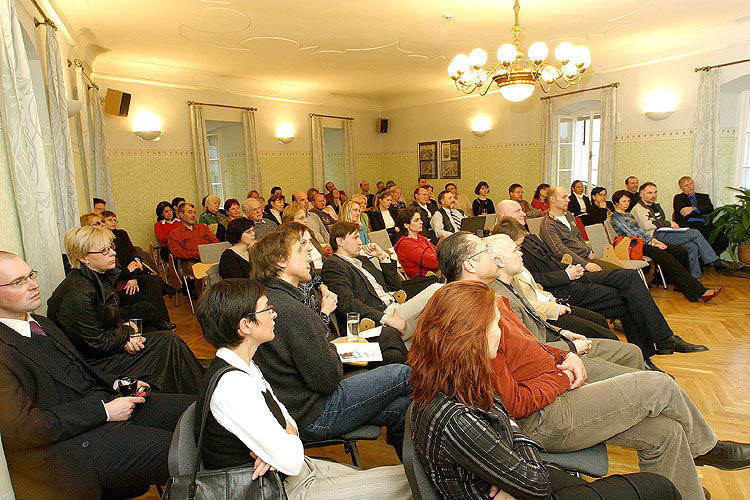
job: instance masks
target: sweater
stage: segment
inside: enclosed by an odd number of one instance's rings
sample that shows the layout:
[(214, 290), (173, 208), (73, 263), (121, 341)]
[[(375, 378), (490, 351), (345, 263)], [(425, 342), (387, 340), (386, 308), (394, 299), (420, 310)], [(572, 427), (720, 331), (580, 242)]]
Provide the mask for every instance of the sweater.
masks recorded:
[(425, 275), (429, 271), (437, 272), (438, 270), (436, 247), (426, 238), (419, 233), (416, 239), (404, 236), (401, 237), (393, 247), (404, 270), (410, 278), (413, 278)]
[(304, 295), (298, 288), (276, 277), (264, 282), (269, 303), (273, 304), (278, 315), (275, 321), (275, 338), (259, 347), (253, 359), (272, 388), (278, 399), (282, 402), (301, 429), (307, 426), (321, 414), (328, 398), (338, 386), (343, 374), (343, 368), (335, 347), (326, 340), (327, 327), (318, 314), (304, 304)]
[(198, 223), (193, 225), (191, 230), (182, 224), (170, 232), (168, 239), (170, 251), (175, 258), (184, 259), (201, 259), (198, 250), (198, 245), (220, 242), (205, 224)]

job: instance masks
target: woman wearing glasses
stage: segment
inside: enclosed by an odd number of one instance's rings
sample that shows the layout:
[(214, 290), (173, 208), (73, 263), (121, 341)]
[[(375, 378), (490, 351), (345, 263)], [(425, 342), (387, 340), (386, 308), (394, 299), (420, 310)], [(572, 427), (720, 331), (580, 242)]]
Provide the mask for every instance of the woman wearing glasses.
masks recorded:
[[(105, 372), (115, 375), (135, 376), (149, 383), (156, 391), (195, 394), (204, 370), (183, 340), (172, 331), (161, 331), (166, 325), (154, 307), (145, 301), (121, 308), (115, 286), (121, 271), (115, 268), (116, 258), (112, 232), (103, 227), (84, 226), (70, 229), (65, 235), (65, 248), (72, 270), (56, 289), (48, 301), (48, 316), (59, 326), (78, 349), (88, 363)], [(141, 319), (143, 332), (139, 330), (132, 319)]]

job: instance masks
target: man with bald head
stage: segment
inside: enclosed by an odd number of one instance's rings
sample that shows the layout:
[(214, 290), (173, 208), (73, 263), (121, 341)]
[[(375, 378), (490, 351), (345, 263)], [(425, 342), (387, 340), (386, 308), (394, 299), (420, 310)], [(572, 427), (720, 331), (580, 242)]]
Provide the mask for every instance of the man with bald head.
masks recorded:
[(310, 201), (306, 193), (302, 191), (295, 191), (292, 195), (293, 202), (301, 206), (307, 210), (307, 224), (311, 231), (313, 238), (315, 238), (324, 250), (324, 252), (329, 252), (328, 255), (332, 254), (329, 242), (329, 234), (323, 222), (318, 214), (310, 209)]
[[(120, 489), (120, 498), (142, 495), (150, 484), (164, 484), (170, 477), (167, 465), (167, 457), (173, 431), (181, 414), (193, 400), (194, 396), (159, 394), (117, 397), (115, 376), (99, 372), (86, 363), (66, 336), (48, 318), (31, 313), (42, 305), (36, 272), (16, 255), (0, 250), (0, 400), (2, 404), (0, 415), (0, 431), (17, 499), (89, 499), (108, 498), (115, 493), (102, 490)], [(130, 495), (123, 495), (122, 487), (128, 487)], [(149, 386), (138, 381), (139, 388)]]
[[(582, 307), (599, 313), (609, 319), (621, 318), (627, 341), (640, 347), (648, 368), (657, 369), (649, 358), (655, 354), (671, 354), (675, 352), (696, 352), (700, 346), (690, 344), (674, 333), (635, 270), (619, 269), (600, 271), (586, 271), (583, 266), (575, 264), (566, 266), (557, 259), (547, 245), (536, 235), (529, 233), (524, 238), (521, 246), (525, 266), (543, 287), (557, 297), (571, 305)], [(507, 200), (496, 207), (500, 221), (493, 230), (494, 234), (509, 234), (513, 230), (501, 221), (503, 217), (511, 217), (525, 226), (525, 214), (517, 203)]]
[(263, 206), (256, 198), (249, 198), (241, 203), (241, 207), (245, 216), (246, 217), (254, 221), (255, 234), (255, 238), (258, 239), (262, 238), (266, 234), (276, 230), (277, 224), (263, 217)]

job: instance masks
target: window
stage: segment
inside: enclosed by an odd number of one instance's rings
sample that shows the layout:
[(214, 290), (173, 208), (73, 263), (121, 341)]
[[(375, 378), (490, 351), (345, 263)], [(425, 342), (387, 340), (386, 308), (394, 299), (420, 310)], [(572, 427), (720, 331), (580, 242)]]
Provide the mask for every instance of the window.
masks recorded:
[(207, 138), (209, 162), (211, 174), (211, 193), (223, 200), (224, 196), (223, 169), (222, 170), (220, 148), (218, 135), (214, 134), (207, 134)]
[(557, 185), (568, 187), (575, 180), (581, 180), (584, 184), (586, 192), (597, 185), (598, 179), (598, 168), (601, 115), (597, 112), (588, 111), (574, 116), (558, 116), (558, 144)]
[(741, 109), (740, 126), (738, 130), (738, 167), (739, 185), (743, 188), (750, 188), (750, 91), (745, 91), (741, 96)]

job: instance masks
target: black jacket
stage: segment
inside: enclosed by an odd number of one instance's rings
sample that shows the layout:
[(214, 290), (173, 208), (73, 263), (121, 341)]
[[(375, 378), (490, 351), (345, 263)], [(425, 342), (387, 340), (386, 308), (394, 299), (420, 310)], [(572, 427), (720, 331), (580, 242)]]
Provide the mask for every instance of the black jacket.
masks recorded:
[(569, 199), (568, 211), (575, 216), (579, 216), (583, 213), (588, 213), (589, 208), (591, 204), (587, 195), (583, 195), (584, 205), (582, 208), (580, 205), (578, 199), (575, 194), (571, 193)]
[(690, 227), (690, 224), (697, 224), (694, 222), (689, 223), (687, 219), (699, 215), (706, 216), (714, 210), (712, 203), (708, 194), (700, 193), (695, 193), (699, 214), (693, 212), (687, 217), (681, 216), (680, 211), (681, 209), (692, 205), (688, 197), (685, 193), (679, 193), (674, 196), (673, 201), (673, 220), (682, 227)]
[[(381, 300), (367, 278), (353, 265), (337, 255), (333, 255), (324, 262), (322, 276), (324, 282), (332, 292), (336, 293), (338, 297), (336, 316), (337, 323), (340, 332), (346, 332), (346, 312), (358, 312), (361, 318), (369, 318), (378, 323), (382, 317), (386, 306)], [(397, 271), (396, 263), (380, 264), (382, 272), (366, 257), (358, 256), (364, 267), (386, 291), (395, 291), (401, 289), (401, 280)]]
[[(84, 373), (95, 380), (94, 390), (85, 394), (73, 384), (62, 366), (52, 362), (42, 353), (28, 349), (28, 340), (0, 322), (0, 400), (2, 404), (0, 415), (0, 433), (10, 469), (25, 476), (43, 480), (59, 488), (59, 498), (99, 498), (101, 491), (96, 475), (92, 474), (95, 446), (89, 446), (90, 442), (106, 439), (105, 424), (107, 418), (101, 399), (110, 400), (115, 394), (113, 389), (114, 377), (96, 371), (86, 363), (64, 334), (48, 319), (42, 316), (32, 315), (48, 336), (61, 351), (78, 362)], [(14, 483), (20, 478), (14, 475)]]
[[(375, 209), (367, 212), (370, 224), (371, 231), (376, 231), (386, 229), (382, 213), (379, 210)], [(397, 225), (391, 228), (387, 228), (388, 233), (392, 243), (395, 243), (401, 235), (396, 229)], [(397, 223), (398, 211), (397, 207), (391, 206), (388, 211), (393, 219), (395, 225)]]
[(568, 285), (572, 282), (565, 270), (566, 266), (556, 259), (546, 244), (537, 235), (531, 234), (527, 234), (522, 244), (523, 259), (525, 267), (531, 272), (537, 282), (547, 289)]
[(59, 284), (48, 301), (48, 315), (68, 337), (85, 358), (98, 358), (123, 351), (124, 346), (128, 341), (132, 329), (128, 326), (124, 326), (120, 313), (118, 297), (114, 287), (120, 273), (116, 268), (101, 274), (93, 271), (84, 265), (77, 269), (73, 269), (67, 277)]

